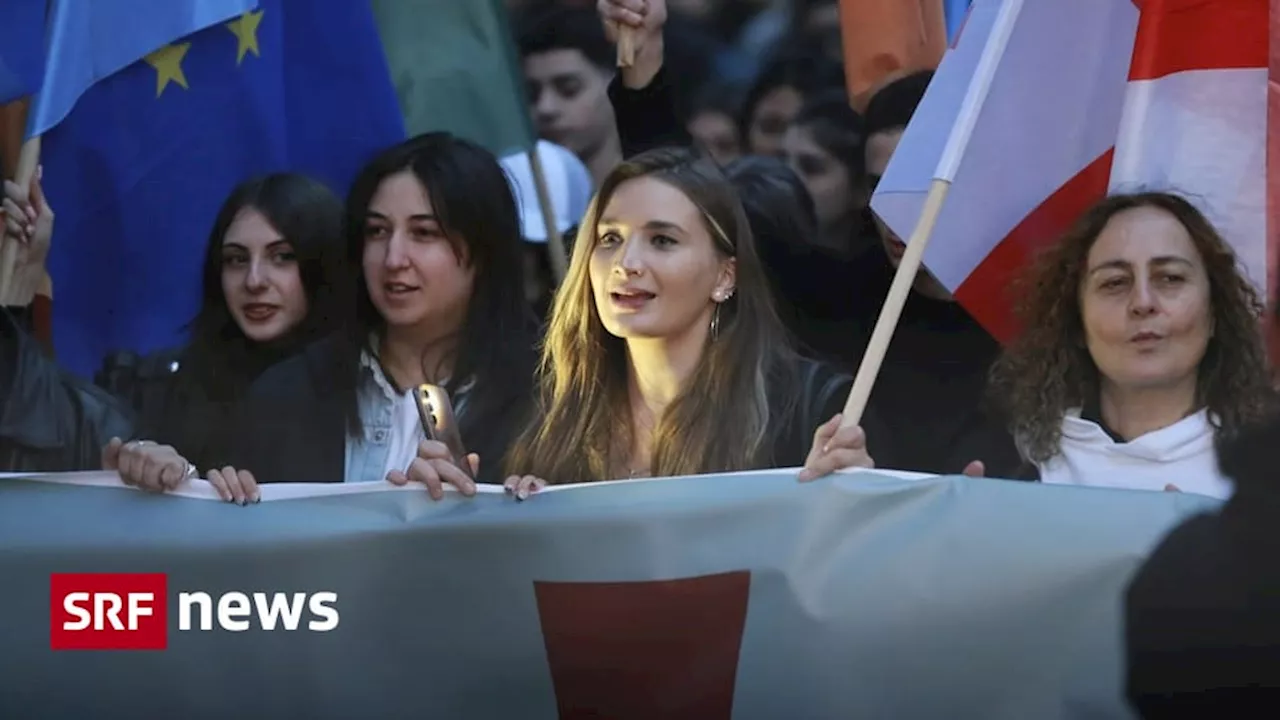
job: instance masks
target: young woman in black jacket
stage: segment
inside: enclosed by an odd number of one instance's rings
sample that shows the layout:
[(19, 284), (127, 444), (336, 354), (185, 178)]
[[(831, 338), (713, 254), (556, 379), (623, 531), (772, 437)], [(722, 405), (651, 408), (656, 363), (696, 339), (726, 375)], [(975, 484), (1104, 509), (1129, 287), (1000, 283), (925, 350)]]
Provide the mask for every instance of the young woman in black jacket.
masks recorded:
[[(340, 331), (265, 373), (252, 387), (237, 422), (233, 467), (211, 474), (210, 481), (231, 483), (236, 497), (257, 498), (259, 482), (423, 482), (433, 497), (442, 497), (442, 480), (472, 493), (476, 482), (497, 483), (500, 462), (530, 403), (537, 325), (523, 290), (522, 239), (514, 193), (496, 158), (480, 146), (445, 133), (430, 133), (389, 148), (366, 165), (354, 182), (346, 205), (346, 256), (349, 267), (360, 268), (353, 313)], [(457, 467), (464, 459), (431, 455), (411, 391), (424, 382), (442, 386), (451, 397), (463, 443), (472, 454), (471, 478)]]
[(507, 458), (507, 487), (521, 499), (549, 483), (574, 483), (646, 476), (663, 477), (777, 467), (801, 467), (800, 480), (815, 478), (844, 467), (873, 465), (866, 448), (886, 448), (891, 438), (877, 426), (874, 411), (863, 418), (867, 433), (858, 427), (841, 428), (839, 413), (848, 394), (849, 378), (795, 355), (781, 325), (745, 213), (733, 187), (712, 161), (681, 149), (648, 151), (621, 164), (605, 179), (582, 224), (566, 278), (557, 292), (540, 367), (541, 391), (536, 413)]
[[(180, 350), (160, 352), (122, 368), (123, 356), (112, 358), (97, 380), (134, 406), (139, 420), (130, 440), (113, 439), (104, 452), (107, 467), (119, 470), (125, 482), (155, 491), (172, 487), (186, 477), (228, 466), (232, 414), (253, 381), (267, 368), (337, 327), (338, 313), (351, 285), (343, 263), (342, 202), (323, 184), (299, 174), (274, 174), (245, 182), (233, 190), (216, 216), (206, 247), (202, 276), (202, 304), (190, 327), (191, 341)], [(214, 483), (227, 501), (236, 499), (224, 484)]]

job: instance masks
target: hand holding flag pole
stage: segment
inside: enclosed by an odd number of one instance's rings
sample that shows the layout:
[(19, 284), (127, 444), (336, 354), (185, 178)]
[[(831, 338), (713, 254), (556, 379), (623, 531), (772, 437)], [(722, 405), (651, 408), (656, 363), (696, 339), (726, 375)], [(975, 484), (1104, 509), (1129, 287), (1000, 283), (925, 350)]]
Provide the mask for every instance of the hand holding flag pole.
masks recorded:
[(619, 26), (617, 48), (617, 65), (621, 68), (629, 68), (634, 65), (636, 52), (635, 49), (635, 30), (627, 26)]
[[(925, 251), (992, 84), (996, 70), (1007, 47), (1012, 31), (1025, 0), (1008, 0), (997, 18), (951, 130), (937, 167), (919, 219), (909, 239), (845, 405), (842, 428), (859, 424), (916, 275), (920, 271)], [(902, 142), (910, 142), (911, 135), (909, 126)]]
[[(16, 274), (19, 269), (18, 259), (22, 248), (19, 242), (0, 239), (0, 305), (25, 305), (29, 303), (38, 287), (23, 287)], [(14, 176), (14, 180), (24, 194), (28, 192), (39, 162), (40, 152), (40, 137), (34, 137), (27, 140), (22, 144)]]

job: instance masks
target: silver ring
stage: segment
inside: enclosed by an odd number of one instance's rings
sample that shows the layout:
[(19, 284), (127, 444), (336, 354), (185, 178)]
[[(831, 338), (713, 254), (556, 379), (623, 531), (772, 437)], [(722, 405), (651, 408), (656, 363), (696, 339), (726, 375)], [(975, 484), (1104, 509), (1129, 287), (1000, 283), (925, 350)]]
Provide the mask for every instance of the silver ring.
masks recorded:
[(194, 479), (199, 475), (197, 468), (189, 461), (185, 461), (185, 468), (183, 474), (184, 481)]

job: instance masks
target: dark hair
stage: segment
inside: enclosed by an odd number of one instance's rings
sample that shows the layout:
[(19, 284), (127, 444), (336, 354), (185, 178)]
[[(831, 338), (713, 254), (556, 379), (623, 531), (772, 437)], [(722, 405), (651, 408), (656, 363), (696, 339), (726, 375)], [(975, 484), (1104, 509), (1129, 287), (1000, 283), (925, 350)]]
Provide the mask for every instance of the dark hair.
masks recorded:
[(815, 206), (802, 181), (784, 160), (771, 157), (747, 156), (730, 163), (725, 169), (725, 173), (734, 186), (745, 211), (754, 237), (756, 246), (762, 257), (770, 255), (775, 249), (790, 247), (807, 247), (818, 232)]
[[(139, 434), (173, 445), (201, 469), (225, 462), (225, 439), (220, 427), (228, 423), (231, 411), (260, 372), (307, 343), (337, 328), (350, 285), (343, 258), (341, 201), (325, 185), (300, 174), (275, 174), (247, 181), (234, 188), (218, 212), (206, 244), (202, 275), (202, 299), (199, 311), (188, 327), (191, 341), (181, 353), (178, 369), (164, 403), (143, 409)], [(262, 214), (293, 248), (309, 309), (304, 320), (284, 337), (266, 344), (249, 341), (230, 313), (222, 282), (222, 247), (227, 231), (242, 211), (250, 208)]]
[(724, 170), (736, 189), (754, 238), (757, 250), (773, 290), (776, 305), (785, 327), (794, 328), (798, 320), (794, 300), (799, 290), (794, 283), (812, 282), (809, 278), (797, 277), (783, 270), (791, 264), (787, 260), (798, 250), (804, 251), (818, 234), (818, 224), (814, 203), (802, 181), (784, 160), (771, 157), (747, 156), (730, 163)]
[(766, 433), (777, 422), (785, 422), (796, 407), (797, 361), (778, 317), (747, 218), (732, 186), (714, 162), (686, 149), (655, 149), (621, 163), (605, 178), (583, 221), (566, 278), (558, 289), (542, 354), (538, 413), (508, 455), (506, 466), (510, 473), (532, 474), (554, 482), (583, 482), (617, 477), (619, 454), (628, 452), (633, 431), (626, 393), (627, 352), (624, 340), (606, 331), (595, 304), (589, 272), (590, 257), (599, 242), (597, 221), (619, 186), (638, 178), (652, 178), (678, 189), (700, 210), (717, 252), (736, 261), (736, 292), (718, 307), (718, 338), (709, 340), (696, 368), (677, 398), (668, 406), (653, 431), (652, 475), (665, 476), (769, 467), (771, 450)]
[(758, 104), (774, 90), (783, 87), (793, 87), (804, 97), (826, 90), (844, 87), (845, 79), (841, 65), (812, 50), (789, 48), (782, 51), (765, 65), (748, 91), (741, 106), (739, 118), (739, 129), (745, 143), (748, 139), (751, 122)]
[(864, 181), (866, 172), (865, 147), (866, 142), (865, 120), (852, 108), (845, 90), (832, 90), (809, 98), (793, 121), (793, 125), (807, 128), (817, 145), (834, 157), (845, 167), (851, 183), (856, 187)]
[(893, 81), (877, 91), (868, 102), (864, 117), (864, 130), (867, 137), (877, 133), (902, 129), (907, 126), (923, 98), (935, 72), (930, 70), (916, 72)]
[[(485, 426), (504, 412), (518, 413), (520, 404), (531, 395), (535, 323), (525, 298), (522, 260), (523, 246), (517, 205), (506, 175), (495, 156), (480, 146), (442, 131), (411, 138), (386, 150), (366, 164), (352, 184), (346, 206), (346, 256), (351, 267), (362, 268), (366, 218), (372, 198), (387, 177), (409, 171), (424, 187), (439, 223), (459, 259), (474, 267), (474, 285), (460, 337), (452, 354), (453, 368), (446, 389), (452, 396), (467, 382), (475, 381), (459, 426), (464, 439), (486, 432)], [(353, 316), (347, 324), (342, 373), (352, 381), (344, 388), (349, 433), (359, 437), (362, 428), (355, 385), (361, 352), (369, 348), (370, 336), (382, 334), (386, 323), (371, 301), (363, 272), (358, 272)]]
[[(342, 203), (327, 186), (302, 174), (280, 173), (249, 180), (234, 188), (217, 214), (206, 245), (202, 274), (202, 304), (189, 326), (191, 341), (182, 363), (213, 401), (235, 401), (265, 366), (339, 326), (347, 273), (343, 262)], [(243, 210), (256, 209), (291, 246), (295, 254), (309, 309), (304, 320), (286, 336), (265, 346), (249, 341), (229, 311), (222, 281), (222, 247), (227, 231)]]
[(741, 106), (741, 87), (731, 83), (716, 80), (705, 84), (696, 93), (690, 106), (689, 118), (692, 118), (699, 114), (709, 112), (722, 114), (734, 120), (738, 118)]
[(602, 69), (612, 71), (616, 62), (616, 50), (605, 34), (600, 18), (595, 11), (576, 7), (555, 7), (531, 14), (525, 18), (518, 42), (520, 56), (524, 58), (530, 55), (560, 50), (578, 50), (592, 64)]
[(1089, 253), (1100, 234), (1115, 216), (1127, 210), (1148, 207), (1162, 210), (1177, 219), (1187, 231), (1204, 264), (1210, 287), (1209, 303), (1215, 329), (1198, 368), (1197, 403), (1210, 411), (1219, 423), (1216, 434), (1219, 445), (1249, 425), (1266, 417), (1275, 406), (1259, 319), (1264, 309), (1250, 280), (1238, 269), (1235, 253), (1203, 214), (1185, 199), (1169, 193), (1145, 192), (1109, 196), (1084, 213), (1063, 238), (1040, 257), (1024, 280), (1023, 297), (1014, 305), (1021, 310), (1024, 331), (1005, 351), (992, 369), (990, 389), (993, 401), (1002, 406), (1010, 418), (1012, 431), (1029, 460), (1040, 463), (1058, 454), (1061, 438), (1061, 421), (1068, 410), (1096, 400), (1100, 391), (1099, 373), (1086, 345), (1079, 295)]

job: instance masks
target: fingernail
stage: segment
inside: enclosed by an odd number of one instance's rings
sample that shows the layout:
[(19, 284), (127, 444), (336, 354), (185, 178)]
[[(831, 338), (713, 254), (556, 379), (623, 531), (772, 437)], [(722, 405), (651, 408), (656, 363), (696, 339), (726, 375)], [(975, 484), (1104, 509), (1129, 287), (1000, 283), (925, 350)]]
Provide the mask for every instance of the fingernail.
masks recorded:
[(799, 481), (804, 482), (810, 480), (812, 475), (811, 471), (807, 470), (802, 470), (798, 477)]
[(520, 489), (516, 494), (517, 501), (518, 500), (524, 501), (523, 500), (527, 499), (529, 492), (527, 489)]

